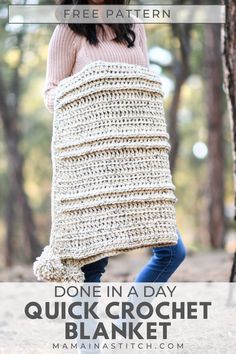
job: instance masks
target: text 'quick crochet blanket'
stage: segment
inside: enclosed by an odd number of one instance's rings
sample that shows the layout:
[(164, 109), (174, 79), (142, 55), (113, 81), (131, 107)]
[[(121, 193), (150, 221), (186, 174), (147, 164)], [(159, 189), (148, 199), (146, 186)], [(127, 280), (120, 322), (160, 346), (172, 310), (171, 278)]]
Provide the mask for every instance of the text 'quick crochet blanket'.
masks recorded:
[(144, 247), (159, 247), (177, 244), (175, 204), (177, 200), (174, 193), (175, 187), (172, 181), (169, 163), (169, 145), (163, 106), (163, 93), (159, 76), (147, 68), (134, 64), (98, 60), (86, 65), (80, 72), (61, 80), (57, 88), (54, 106), (53, 131), (51, 145), (52, 165), (51, 226), (50, 241), (33, 265), (34, 273), (38, 280), (61, 282), (84, 282), (84, 274), (80, 267), (105, 257), (116, 255), (127, 251)]

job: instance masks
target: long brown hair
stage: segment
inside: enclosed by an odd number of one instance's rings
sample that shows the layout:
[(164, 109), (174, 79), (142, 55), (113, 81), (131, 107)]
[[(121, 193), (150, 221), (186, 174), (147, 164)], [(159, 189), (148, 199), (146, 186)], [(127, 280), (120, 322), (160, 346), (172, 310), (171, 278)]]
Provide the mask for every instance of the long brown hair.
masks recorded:
[[(135, 33), (132, 29), (134, 23), (112, 23), (108, 24), (112, 29), (115, 32), (116, 36), (114, 39), (117, 42), (122, 42), (124, 41), (128, 43), (127, 47), (134, 47), (135, 37)], [(96, 23), (98, 24), (93, 23), (89, 24), (85, 23), (80, 24), (78, 23), (68, 23), (68, 26), (76, 33), (85, 36), (89, 42), (91, 44), (96, 46), (99, 42), (96, 31), (97, 26), (101, 27), (104, 35), (104, 29), (101, 23)], [(89, 5), (89, 0), (56, 0), (56, 4), (63, 5)], [(104, 4), (119, 5), (129, 5), (130, 0), (104, 0)]]

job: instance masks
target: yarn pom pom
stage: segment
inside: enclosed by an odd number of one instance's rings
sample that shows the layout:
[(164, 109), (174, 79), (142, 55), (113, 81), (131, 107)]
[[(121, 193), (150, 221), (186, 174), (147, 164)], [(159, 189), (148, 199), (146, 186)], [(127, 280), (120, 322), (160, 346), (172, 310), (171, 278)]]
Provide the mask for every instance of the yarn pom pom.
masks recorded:
[(63, 264), (59, 256), (53, 254), (52, 250), (50, 246), (46, 246), (42, 252), (41, 256), (37, 257), (35, 262), (33, 264), (33, 271), (38, 280), (53, 282), (68, 282), (72, 281), (79, 282), (84, 282), (84, 274), (77, 263), (75, 262), (71, 264)]

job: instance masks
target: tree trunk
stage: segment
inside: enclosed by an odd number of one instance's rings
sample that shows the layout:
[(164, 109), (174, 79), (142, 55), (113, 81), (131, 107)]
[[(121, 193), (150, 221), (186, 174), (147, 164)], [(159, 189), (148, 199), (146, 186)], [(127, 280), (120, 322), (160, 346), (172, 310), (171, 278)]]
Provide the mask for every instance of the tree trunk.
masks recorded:
[[(13, 250), (12, 246), (13, 230), (12, 225), (13, 221), (10, 217), (14, 217), (13, 206), (17, 202), (19, 209), (23, 218), (24, 242), (25, 253), (29, 261), (33, 261), (42, 249), (37, 239), (35, 233), (35, 227), (32, 212), (24, 189), (23, 176), (23, 158), (19, 150), (19, 145), (20, 139), (18, 106), (20, 93), (20, 80), (18, 72), (19, 64), (13, 72), (12, 80), (10, 90), (7, 89), (3, 79), (2, 73), (0, 70), (0, 117), (2, 120), (5, 140), (8, 159), (10, 180), (12, 184), (10, 188), (8, 203), (6, 213), (6, 244), (7, 248), (5, 261), (6, 265), (12, 265), (12, 254)], [(11, 105), (7, 104), (6, 98), (10, 92), (14, 97), (14, 101)], [(18, 46), (20, 49), (23, 34), (19, 32), (18, 37)], [(14, 190), (14, 198), (11, 197)]]
[(178, 119), (178, 111), (181, 95), (182, 87), (184, 83), (187, 78), (188, 74), (187, 74), (183, 63), (176, 62), (174, 65), (175, 79), (175, 84), (173, 96), (170, 107), (168, 117), (168, 133), (169, 131), (171, 149), (170, 154), (170, 167), (172, 174), (174, 171), (176, 166), (176, 162), (178, 154), (179, 146)]
[(29, 261), (34, 261), (36, 256), (39, 255), (41, 248), (36, 238), (35, 225), (34, 223), (32, 211), (29, 205), (28, 199), (26, 194), (24, 190), (23, 173), (23, 158), (20, 153), (18, 148), (18, 144), (19, 138), (17, 131), (14, 132), (8, 131), (7, 145), (10, 167), (10, 171), (12, 178), (12, 184), (11, 188), (15, 191), (15, 198), (14, 203), (18, 202), (19, 209), (22, 216), (22, 220), (24, 239), (24, 246), (25, 254)]
[(208, 197), (209, 205), (209, 219), (208, 226), (211, 246), (214, 248), (223, 248), (225, 226), (224, 211), (224, 180), (223, 135), (223, 116), (222, 87), (223, 75), (222, 71), (221, 50), (220, 44), (221, 42), (220, 36), (221, 32), (218, 24), (209, 25), (211, 24), (205, 26), (205, 37), (206, 41), (205, 52), (205, 66), (206, 108), (208, 124), (208, 147), (209, 151), (208, 158), (208, 187), (209, 193)]
[[(222, 37), (223, 41), (223, 48), (224, 70), (224, 79), (228, 102), (228, 108), (229, 112), (232, 135), (232, 141), (233, 163), (234, 185), (234, 195), (235, 205), (234, 218), (236, 221), (236, 24), (235, 20), (236, 16), (236, 0), (231, 0), (227, 1), (221, 1), (226, 7), (226, 23), (223, 29), (223, 33)], [(230, 276), (230, 282), (236, 281), (236, 251), (235, 249), (232, 268)]]
[(15, 215), (14, 200), (15, 194), (12, 188), (11, 188), (7, 202), (5, 218), (6, 222), (6, 232), (5, 247), (6, 251), (5, 258), (5, 264), (8, 268), (9, 267), (13, 265), (13, 250), (14, 230), (14, 223)]
[(231, 0), (226, 2), (226, 23), (224, 27), (223, 38), (223, 42), (224, 74), (225, 89), (226, 87), (228, 101), (228, 105), (230, 116), (230, 121), (232, 129), (233, 147), (234, 184), (235, 200), (235, 221), (236, 219), (236, 24), (235, 20), (236, 16), (236, 0)]
[(175, 84), (173, 96), (169, 112), (169, 120), (168, 129), (170, 136), (170, 143), (171, 147), (170, 156), (170, 167), (173, 174), (176, 164), (176, 160), (178, 155), (179, 143), (179, 138), (177, 122), (178, 111), (181, 94), (182, 87), (184, 83), (188, 77), (190, 73), (189, 63), (190, 49), (190, 40), (191, 24), (173, 24), (172, 29), (174, 36), (179, 40), (180, 46), (180, 58), (179, 62), (176, 58), (173, 68), (173, 71), (175, 79)]

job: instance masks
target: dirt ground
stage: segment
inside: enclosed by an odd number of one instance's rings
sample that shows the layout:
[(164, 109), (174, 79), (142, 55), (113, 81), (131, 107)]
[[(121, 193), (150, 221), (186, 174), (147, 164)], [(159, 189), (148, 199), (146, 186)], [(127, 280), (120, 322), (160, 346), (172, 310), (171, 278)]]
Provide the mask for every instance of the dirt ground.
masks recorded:
[[(206, 281), (219, 282), (228, 282), (233, 258), (233, 254), (220, 250), (216, 251), (211, 251), (199, 252), (187, 251), (187, 256), (169, 280), (175, 282), (202, 282)], [(102, 278), (102, 281), (107, 282), (133, 282), (135, 276), (149, 260), (150, 256), (150, 249), (141, 249), (116, 256), (110, 257), (106, 271)], [(28, 265), (16, 265), (13, 267), (0, 269), (0, 282), (6, 281), (10, 282), (19, 281), (37, 281), (32, 270), (32, 266)]]

